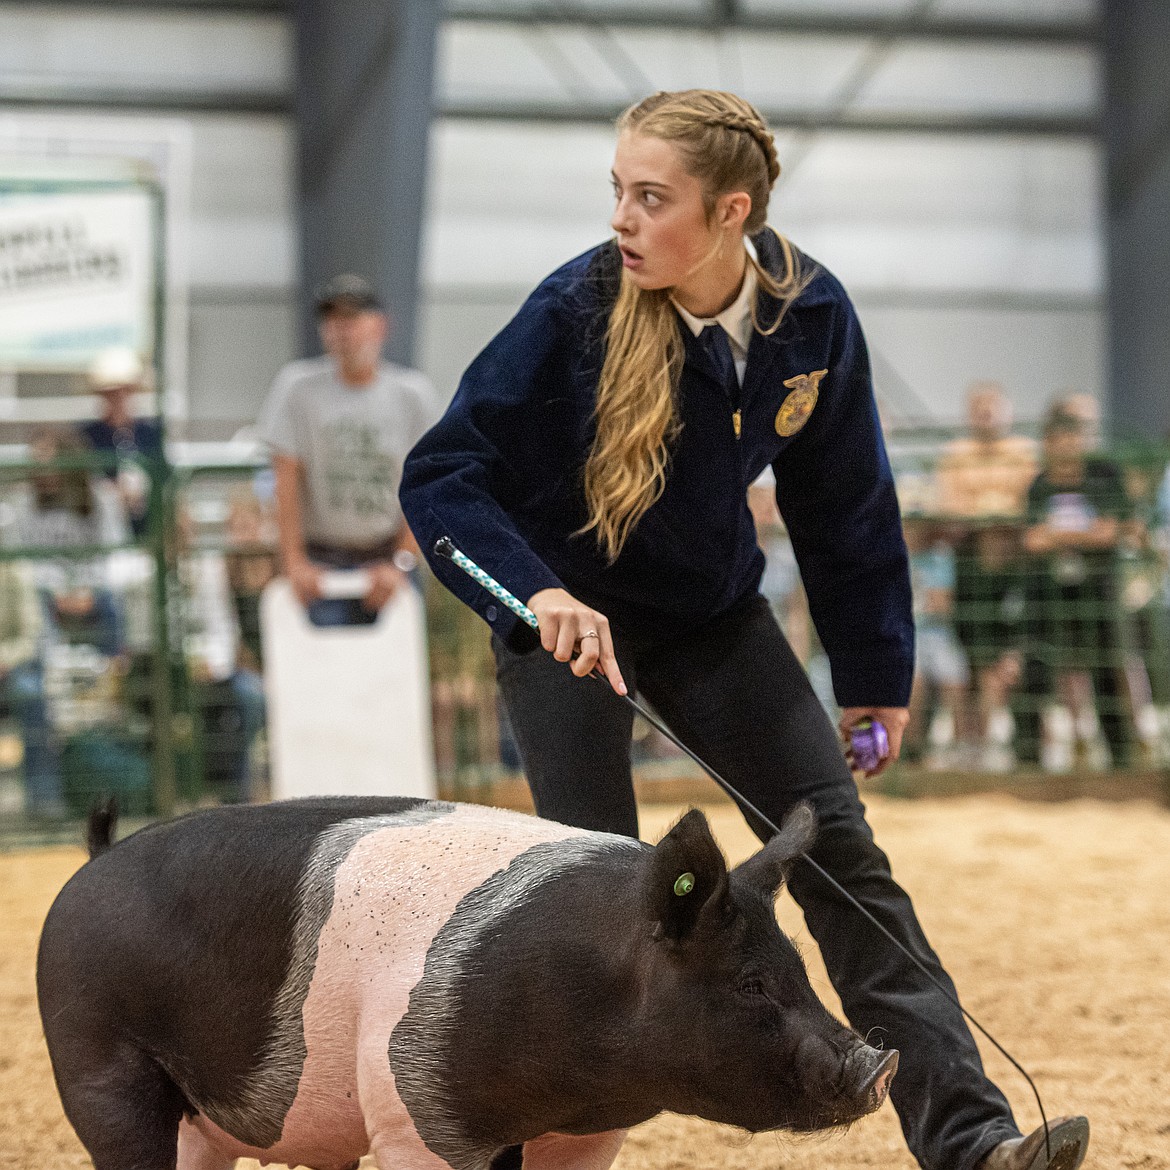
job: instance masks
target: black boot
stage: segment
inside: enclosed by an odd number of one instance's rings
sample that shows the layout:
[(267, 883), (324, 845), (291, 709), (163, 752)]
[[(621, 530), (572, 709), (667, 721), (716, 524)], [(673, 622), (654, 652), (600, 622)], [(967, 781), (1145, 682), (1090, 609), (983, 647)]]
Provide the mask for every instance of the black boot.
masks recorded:
[(977, 1170), (1077, 1170), (1084, 1158), (1089, 1143), (1089, 1122), (1084, 1116), (1057, 1118), (1049, 1123), (1047, 1145), (1043, 1125), (1028, 1136), (1000, 1142), (980, 1163)]

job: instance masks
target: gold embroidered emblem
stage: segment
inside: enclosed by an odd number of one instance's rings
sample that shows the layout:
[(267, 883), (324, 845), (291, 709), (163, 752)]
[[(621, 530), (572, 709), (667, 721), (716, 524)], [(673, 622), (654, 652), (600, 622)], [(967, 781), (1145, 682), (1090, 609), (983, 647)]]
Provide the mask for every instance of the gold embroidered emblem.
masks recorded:
[(819, 384), (822, 378), (828, 374), (827, 368), (784, 380), (783, 385), (792, 389), (779, 408), (775, 420), (775, 430), (782, 437), (792, 436), (801, 430), (810, 417), (819, 397)]

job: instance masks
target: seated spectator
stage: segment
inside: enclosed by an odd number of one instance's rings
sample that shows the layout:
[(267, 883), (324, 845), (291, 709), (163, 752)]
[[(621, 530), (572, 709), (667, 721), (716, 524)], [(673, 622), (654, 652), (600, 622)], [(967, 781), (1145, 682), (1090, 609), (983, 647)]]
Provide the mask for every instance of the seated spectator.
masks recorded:
[(784, 528), (775, 497), (775, 479), (770, 467), (748, 488), (748, 503), (756, 528), (758, 543), (765, 556), (765, 568), (759, 591), (768, 599), (797, 658), (806, 666), (809, 658), (809, 615), (791, 542)]
[[(30, 454), (36, 463), (53, 465), (35, 470), (13, 500), (13, 515), (3, 534), (6, 547), (36, 552), (35, 559), (24, 562), (21, 570), (39, 603), (37, 655), (15, 664), (7, 680), (7, 701), (23, 728), (30, 810), (80, 811), (112, 771), (96, 776), (94, 751), (102, 747), (100, 729), (116, 722), (116, 695), (124, 654), (123, 607), (109, 579), (109, 554), (101, 551), (126, 539), (120, 506), (112, 487), (102, 477), (91, 475), (82, 465), (89, 451), (76, 433), (64, 428), (41, 428), (33, 437)], [(107, 752), (100, 758), (125, 772), (129, 757)], [(23, 588), (19, 578), (9, 577), (8, 588)]]
[(833, 692), (829, 663), (812, 622), (793, 547), (778, 510), (775, 492), (775, 480), (771, 468), (767, 468), (748, 489), (748, 503), (756, 528), (758, 542), (765, 556), (765, 568), (759, 589), (768, 600), (795, 655), (805, 669), (815, 694), (835, 723), (840, 713)]
[[(1024, 763), (1041, 760), (1041, 706), (1046, 698), (1059, 697), (1081, 739), (1091, 741), (1098, 719), (1115, 766), (1129, 762), (1132, 735), (1122, 695), (1123, 663), (1117, 557), (1123, 528), (1132, 511), (1117, 467), (1107, 461), (1089, 458), (1092, 430), (1081, 418), (1066, 412), (1059, 401), (1049, 410), (1044, 425), (1044, 467), (1029, 490), (1024, 548), (1031, 558), (1026, 591), (1027, 656), (1024, 671), (1024, 695), (1017, 712), (1018, 754)], [(1050, 749), (1044, 762), (1054, 770), (1071, 766), (1072, 760)], [(1056, 737), (1049, 734), (1049, 745), (1064, 751)], [(1099, 710), (1093, 711), (1092, 691)]]
[[(10, 546), (40, 550), (90, 548), (95, 554), (87, 557), (45, 557), (35, 561), (33, 571), (49, 630), (94, 645), (106, 656), (115, 656), (122, 650), (122, 616), (119, 604), (108, 584), (106, 557), (98, 550), (121, 543), (125, 538), (118, 500), (102, 480), (81, 467), (40, 469), (30, 476), (24, 492), (16, 501), (16, 513), (5, 537)], [(36, 433), (30, 445), (33, 460), (38, 463), (80, 461), (88, 449), (75, 433), (65, 428), (43, 428)]]
[[(127, 347), (112, 347), (101, 352), (91, 365), (88, 375), (89, 386), (97, 394), (100, 404), (99, 418), (82, 424), (81, 432), (92, 450), (124, 456), (135, 455), (160, 460), (163, 456), (162, 430), (156, 419), (134, 417), (132, 410), (134, 396), (150, 389), (149, 372), (138, 354)], [(116, 488), (131, 530), (135, 536), (141, 536), (146, 528), (149, 499), (149, 478), (140, 465), (129, 461), (122, 461), (119, 465), (110, 467), (102, 473)]]
[(232, 600), (225, 557), (219, 550), (193, 548), (190, 513), (179, 511), (180, 578), (183, 588), (184, 646), (190, 679), (194, 686), (193, 702), (200, 734), (204, 785), (216, 795), (231, 802), (247, 802), (257, 795), (251, 771), (251, 748), (265, 721), (265, 703), (262, 679), (257, 669), (244, 664), (240, 632)]
[(1012, 433), (1012, 404), (996, 382), (980, 382), (971, 387), (968, 399), (969, 435), (944, 446), (937, 470), (938, 512), (965, 522), (955, 529), (955, 631), (976, 675), (982, 766), (998, 771), (1009, 765), (1008, 746), (1013, 731), (1007, 701), (1020, 676), (1019, 623), (1023, 600), (1018, 561), (1019, 522), (1023, 515), (1027, 493), (1039, 467), (1035, 441)]
[(242, 642), (230, 588), (227, 560), (221, 550), (195, 548), (191, 514), (180, 506), (175, 517), (179, 592), (170, 596), (169, 628), (182, 638), (183, 660), (158, 655), (153, 576), (141, 573), (125, 584), (129, 660), (123, 689), (126, 706), (144, 730), (147, 748), (154, 751), (161, 671), (169, 670), (170, 694), (178, 710), (191, 713), (195, 734), (191, 750), (180, 752), (176, 760), (177, 793), (182, 800), (193, 803), (209, 796), (231, 802), (246, 802), (261, 795), (251, 766), (252, 746), (265, 721), (263, 682), (257, 665)]
[(228, 578), (240, 636), (240, 663), (259, 673), (263, 670), (262, 642), (260, 626), (260, 599), (264, 588), (278, 573), (275, 525), (255, 491), (245, 490), (233, 495), (230, 501), (226, 526), (227, 548), (225, 555)]
[[(911, 758), (925, 754), (927, 766), (938, 771), (960, 763), (967, 738), (966, 697), (971, 672), (952, 623), (955, 574), (955, 553), (934, 524), (909, 518), (904, 525), (909, 558), (915, 623), (916, 655), (906, 742)], [(937, 696), (937, 711), (927, 733), (926, 718), (931, 691)]]
[(16, 722), (21, 740), (26, 813), (34, 818), (54, 819), (65, 815), (59, 748), (50, 726), (45, 693), (42, 657), (43, 620), (40, 603), (27, 564), (17, 561), (0, 561), (0, 696), (7, 711)]

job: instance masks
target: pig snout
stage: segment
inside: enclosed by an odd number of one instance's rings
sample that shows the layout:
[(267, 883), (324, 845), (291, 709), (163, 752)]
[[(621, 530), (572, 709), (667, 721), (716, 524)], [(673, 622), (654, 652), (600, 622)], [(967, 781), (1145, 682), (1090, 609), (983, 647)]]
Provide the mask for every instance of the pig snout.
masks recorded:
[(883, 1104), (888, 1094), (891, 1082), (897, 1070), (899, 1058), (898, 1050), (879, 1051), (868, 1047), (859, 1054), (859, 1058), (864, 1061), (862, 1077), (858, 1091), (865, 1101), (867, 1112), (875, 1111)]
[(800, 1047), (796, 1063), (800, 1079), (800, 1104), (793, 1112), (787, 1127), (803, 1132), (851, 1124), (878, 1109), (886, 1099), (900, 1057), (897, 1050), (878, 1050), (852, 1036), (845, 1043), (823, 1044), (807, 1037)]

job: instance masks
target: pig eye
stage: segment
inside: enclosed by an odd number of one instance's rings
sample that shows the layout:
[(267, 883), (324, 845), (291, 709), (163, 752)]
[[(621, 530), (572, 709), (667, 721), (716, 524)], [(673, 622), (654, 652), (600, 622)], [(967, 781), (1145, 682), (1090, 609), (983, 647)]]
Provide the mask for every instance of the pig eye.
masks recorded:
[(739, 983), (738, 989), (741, 994), (747, 997), (763, 997), (766, 995), (763, 981), (757, 978), (746, 978)]

